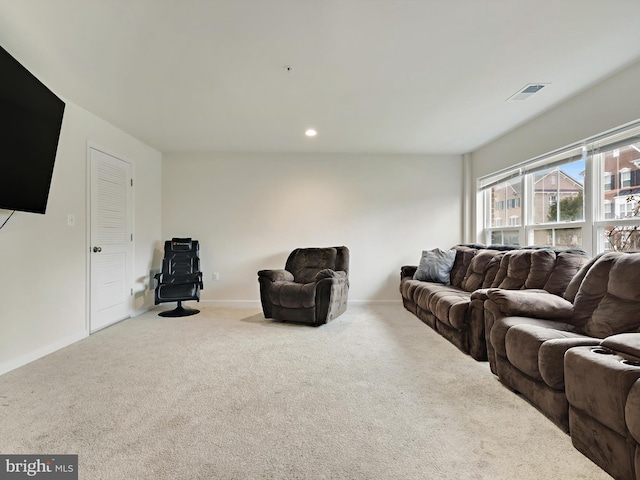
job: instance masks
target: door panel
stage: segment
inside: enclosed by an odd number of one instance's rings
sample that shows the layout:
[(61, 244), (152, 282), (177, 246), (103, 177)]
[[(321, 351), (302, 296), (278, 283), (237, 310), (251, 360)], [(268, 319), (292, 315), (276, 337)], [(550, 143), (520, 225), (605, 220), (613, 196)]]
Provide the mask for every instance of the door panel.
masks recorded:
[(130, 316), (131, 312), (132, 261), (133, 243), (131, 165), (126, 162), (92, 147), (89, 149), (91, 176), (90, 209), (91, 213), (90, 224), (90, 331), (92, 332)]

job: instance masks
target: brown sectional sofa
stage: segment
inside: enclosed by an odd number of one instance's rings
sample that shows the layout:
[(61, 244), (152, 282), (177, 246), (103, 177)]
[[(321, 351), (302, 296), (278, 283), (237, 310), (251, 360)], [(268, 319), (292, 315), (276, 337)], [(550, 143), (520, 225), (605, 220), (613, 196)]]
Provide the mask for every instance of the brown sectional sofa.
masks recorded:
[[(493, 366), (501, 382), (524, 396), (564, 430), (569, 431), (569, 405), (565, 391), (564, 356), (570, 348), (580, 346), (598, 346), (605, 338), (621, 333), (638, 331), (640, 324), (640, 253), (630, 254), (611, 252), (596, 258), (587, 264), (570, 283), (564, 298), (539, 291), (513, 291), (492, 289), (487, 292), (488, 299), (485, 303), (486, 324), (488, 329), (488, 337), (493, 348)], [(601, 399), (596, 401), (607, 402), (608, 391), (604, 390)]]
[(640, 253), (606, 253), (590, 260), (581, 252), (544, 249), (501, 250), (477, 245), (458, 245), (450, 285), (412, 280), (416, 267), (402, 266), (400, 290), (405, 307), (464, 351), (481, 360), (482, 342), (492, 370), (503, 384), (518, 392), (570, 435), (574, 447), (617, 480), (640, 480)]
[(570, 280), (588, 260), (587, 254), (579, 250), (560, 250), (548, 248), (528, 248), (518, 249), (477, 245), (459, 245), (452, 247), (456, 252), (455, 260), (450, 273), (450, 285), (413, 279), (418, 266), (403, 266), (401, 270), (400, 291), (405, 308), (433, 328), (462, 351), (481, 361), (487, 359), (487, 350), (485, 334), (484, 303), (489, 288), (511, 289), (540, 289), (555, 296), (563, 294)]

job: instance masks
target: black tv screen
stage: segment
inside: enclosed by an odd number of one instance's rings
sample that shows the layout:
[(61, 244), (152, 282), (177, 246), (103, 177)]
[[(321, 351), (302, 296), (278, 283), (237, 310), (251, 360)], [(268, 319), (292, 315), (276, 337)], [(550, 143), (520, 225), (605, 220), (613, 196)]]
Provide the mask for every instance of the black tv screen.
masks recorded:
[(0, 46), (0, 208), (45, 214), (65, 105), (66, 104), (52, 92), (7, 52)]

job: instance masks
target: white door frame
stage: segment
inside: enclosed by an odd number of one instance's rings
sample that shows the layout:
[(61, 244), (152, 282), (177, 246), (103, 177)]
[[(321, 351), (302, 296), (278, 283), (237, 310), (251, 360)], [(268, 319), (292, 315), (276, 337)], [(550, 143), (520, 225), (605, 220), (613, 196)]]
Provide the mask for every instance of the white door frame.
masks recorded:
[[(91, 331), (91, 298), (92, 294), (91, 267), (92, 244), (91, 229), (91, 188), (92, 184), (91, 149), (97, 150), (124, 162), (131, 166), (131, 177), (133, 180), (134, 174), (134, 164), (125, 157), (106, 148), (92, 141), (87, 141), (86, 158), (86, 248), (86, 282), (85, 303), (86, 307), (85, 312), (85, 329), (88, 334), (96, 333)], [(132, 250), (130, 263), (131, 265), (129, 283), (133, 289), (135, 273), (134, 270), (135, 261), (134, 257), (135, 253), (135, 234), (132, 241), (131, 250)], [(134, 193), (132, 190), (131, 201), (131, 221), (132, 233), (135, 229), (135, 214)], [(131, 295), (128, 308), (130, 316), (133, 312), (133, 295)]]

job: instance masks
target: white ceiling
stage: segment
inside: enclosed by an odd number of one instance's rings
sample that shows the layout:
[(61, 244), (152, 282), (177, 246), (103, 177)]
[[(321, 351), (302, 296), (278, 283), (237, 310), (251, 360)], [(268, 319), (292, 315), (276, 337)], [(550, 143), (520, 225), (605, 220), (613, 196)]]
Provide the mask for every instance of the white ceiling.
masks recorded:
[[(404, 153), (467, 153), (619, 70), (640, 59), (640, 0), (127, 0), (0, 0), (0, 44), (60, 95), (94, 113), (161, 151), (227, 151)], [(552, 84), (525, 102), (504, 101), (528, 83)], [(304, 129), (314, 126), (319, 135), (312, 139), (303, 136)]]

